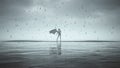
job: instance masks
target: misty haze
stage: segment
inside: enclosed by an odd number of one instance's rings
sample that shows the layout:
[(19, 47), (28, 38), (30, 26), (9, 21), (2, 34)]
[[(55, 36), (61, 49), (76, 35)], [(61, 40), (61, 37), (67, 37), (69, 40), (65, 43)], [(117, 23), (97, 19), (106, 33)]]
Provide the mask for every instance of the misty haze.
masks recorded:
[(120, 1), (118, 0), (0, 0), (0, 68), (120, 68), (120, 36), (119, 38), (120, 32), (120, 13), (119, 15), (120, 9)]

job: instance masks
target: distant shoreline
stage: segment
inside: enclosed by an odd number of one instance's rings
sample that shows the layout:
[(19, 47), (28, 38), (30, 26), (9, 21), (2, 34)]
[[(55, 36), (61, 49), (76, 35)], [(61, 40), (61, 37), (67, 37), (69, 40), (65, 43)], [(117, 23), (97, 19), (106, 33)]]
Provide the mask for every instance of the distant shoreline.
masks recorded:
[[(3, 42), (57, 42), (55, 41), (47, 41), (35, 40), (6, 40), (4, 41), (0, 41)], [(115, 41), (103, 40), (82, 40), (80, 41), (60, 41), (63, 42), (120, 42), (120, 41)]]

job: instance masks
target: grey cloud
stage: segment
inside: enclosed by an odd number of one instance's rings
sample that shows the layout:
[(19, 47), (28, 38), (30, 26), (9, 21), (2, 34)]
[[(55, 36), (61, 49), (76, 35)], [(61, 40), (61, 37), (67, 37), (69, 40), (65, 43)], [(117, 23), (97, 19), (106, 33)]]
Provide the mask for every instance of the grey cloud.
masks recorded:
[(100, 5), (100, 6), (105, 8), (108, 9), (106, 8), (111, 9), (115, 9), (120, 7), (120, 0), (94, 0), (94, 1), (96, 5)]
[(118, 0), (71, 0), (67, 1), (61, 0), (62, 1), (55, 0), (55, 2), (52, 2), (53, 1), (51, 0), (48, 1), (52, 1), (47, 3), (45, 4), (47, 4), (46, 7), (49, 8), (53, 9), (56, 14), (64, 15), (75, 16), (76, 17), (77, 16), (81, 17), (88, 16), (86, 17), (90, 16), (94, 16), (94, 13), (98, 11), (102, 12), (106, 14), (110, 14), (115, 15), (115, 13), (119, 8), (120, 10), (120, 1)]
[[(61, 25), (61, 22), (64, 25), (68, 24), (67, 25), (71, 28), (69, 29), (74, 31), (74, 28), (77, 28), (76, 32), (77, 31), (79, 31), (84, 23), (84, 22), (82, 21), (79, 20), (79, 16), (80, 18), (89, 17), (94, 17), (96, 12), (100, 12), (104, 14), (103, 17), (103, 19), (105, 15), (106, 16), (104, 20), (108, 20), (104, 22), (100, 22), (97, 18), (95, 22), (99, 24), (94, 24), (94, 20), (93, 23), (94, 27), (91, 27), (92, 24), (88, 26), (94, 30), (94, 29), (99, 32), (101, 32), (103, 31), (106, 35), (105, 31), (107, 27), (115, 26), (120, 27), (120, 22), (119, 24), (120, 18), (119, 20), (120, 16), (119, 12), (120, 10), (120, 1), (118, 0), (0, 0), (0, 26), (4, 25), (5, 28), (12, 30), (10, 31), (14, 31), (16, 27), (12, 27), (16, 25), (14, 24), (21, 25), (17, 27), (21, 29), (23, 26), (23, 31), (24, 33), (26, 27), (25, 23), (29, 23), (30, 26), (35, 25), (39, 27), (29, 27), (32, 33), (29, 33), (32, 35), (34, 28), (37, 29), (37, 28), (44, 29), (48, 30), (49, 28), (53, 28), (56, 22), (57, 25)], [(24, 10), (32, 7), (36, 7), (37, 6), (41, 7), (46, 8), (46, 12), (47, 13), (39, 13), (35, 12), (36, 14), (37, 15), (29, 16)], [(77, 17), (79, 23), (76, 23), (79, 25), (68, 23), (70, 22), (74, 22), (70, 20), (66, 23), (63, 22), (63, 20), (68, 20), (69, 18), (67, 17)], [(84, 28), (83, 26), (83, 32), (87, 30), (89, 30), (90, 29), (86, 27)], [(60, 18), (60, 20), (54, 21), (56, 16), (59, 18)], [(39, 20), (35, 21), (35, 24), (33, 18), (39, 18)], [(42, 19), (42, 15), (39, 14), (43, 14), (43, 16), (46, 16), (46, 19)], [(41, 20), (48, 21), (44, 23), (46, 25), (44, 25), (43, 24)], [(109, 25), (107, 26), (103, 25), (106, 23)], [(48, 25), (52, 25), (52, 27), (45, 26)], [(64, 27), (63, 29), (68, 29), (68, 27)], [(16, 21), (13, 21), (14, 17), (15, 18), (18, 18), (14, 20)], [(85, 19), (89, 21), (91, 19)], [(40, 25), (42, 25), (44, 26), (42, 28)], [(68, 16), (64, 18), (63, 16)], [(2, 27), (0, 30), (3, 30)], [(48, 11), (47, 10), (50, 10), (50, 12)], [(50, 15), (52, 16), (49, 17), (49, 15)], [(84, 36), (84, 33), (83, 35), (80, 36)], [(5, 34), (4, 31), (3, 34)], [(83, 22), (83, 24), (81, 23), (82, 22)], [(103, 37), (105, 36), (100, 36)], [(39, 7), (38, 9), (40, 9)], [(32, 10), (31, 8), (30, 10)], [(47, 16), (48, 13), (48, 17)], [(50, 18), (50, 22), (49, 20)], [(20, 32), (22, 32), (21, 30)], [(16, 33), (18, 33), (17, 31)], [(51, 13), (52, 12), (54, 13)], [(51, 19), (52, 18), (54, 19)], [(62, 18), (64, 19), (61, 19)], [(100, 24), (102, 25), (99, 25)], [(98, 27), (100, 28), (97, 28)], [(66, 32), (67, 34), (67, 31)]]
[(23, 9), (31, 7), (38, 5), (36, 6), (43, 6), (47, 9), (53, 10), (56, 14), (61, 15), (71, 16), (78, 17), (78, 16), (80, 17), (84, 17), (95, 16), (94, 13), (98, 11), (102, 12), (109, 15), (110, 14), (117, 17), (120, 16), (116, 13), (120, 8), (120, 1), (118, 0), (68, 0), (70, 1), (62, 0), (0, 0), (0, 16), (16, 16), (23, 15), (24, 17), (25, 13), (25, 10)]
[(26, 8), (31, 6), (32, 4), (32, 0), (31, 1), (29, 0), (30, 1), (26, 0), (0, 0), (0, 16), (11, 16), (18, 15), (24, 13), (23, 7), (24, 8)]
[(66, 15), (65, 14), (81, 16), (90, 15), (95, 12), (98, 11), (107, 12), (105, 11), (109, 12), (110, 10), (114, 10), (119, 9), (120, 3), (120, 1), (118, 0), (72, 0), (68, 1), (64, 0), (0, 0), (0, 15), (5, 15), (3, 14), (7, 15), (12, 14), (16, 15), (19, 14), (24, 13), (23, 7), (24, 8), (26, 8), (31, 7), (36, 5), (40, 6), (44, 6), (45, 7), (53, 10), (58, 14), (62, 14)]

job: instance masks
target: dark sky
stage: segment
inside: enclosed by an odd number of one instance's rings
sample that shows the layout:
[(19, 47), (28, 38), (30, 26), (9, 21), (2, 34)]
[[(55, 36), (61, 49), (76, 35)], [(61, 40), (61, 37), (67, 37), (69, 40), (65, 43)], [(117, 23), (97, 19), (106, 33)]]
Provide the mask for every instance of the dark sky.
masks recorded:
[(120, 10), (120, 0), (0, 0), (0, 40), (26, 40), (24, 39), (31, 40), (55, 40), (56, 36), (49, 34), (49, 30), (56, 28), (60, 28), (62, 31), (62, 39), (65, 40), (120, 40), (119, 36), (120, 34)]

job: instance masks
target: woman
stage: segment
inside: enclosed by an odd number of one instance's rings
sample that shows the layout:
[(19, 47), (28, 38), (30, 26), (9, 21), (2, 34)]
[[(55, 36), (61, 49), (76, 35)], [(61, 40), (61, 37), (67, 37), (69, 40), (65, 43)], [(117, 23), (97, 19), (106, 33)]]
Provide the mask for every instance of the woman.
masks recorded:
[(56, 30), (58, 29), (52, 29), (54, 30), (50, 30), (49, 33), (56, 34), (57, 32), (58, 35), (56, 40), (58, 43), (59, 38), (61, 42), (61, 30), (60, 29)]
[[(57, 44), (57, 54), (60, 55), (61, 55), (61, 30), (60, 29), (56, 30), (58, 29), (54, 29), (50, 31), (49, 32), (49, 33), (56, 34), (57, 32), (57, 36), (58, 35), (56, 40)], [(58, 41), (60, 38), (60, 42)]]
[(62, 30), (58, 29), (57, 34), (58, 34), (57, 38), (57, 42), (59, 39), (60, 37), (60, 43), (61, 41), (61, 31)]

